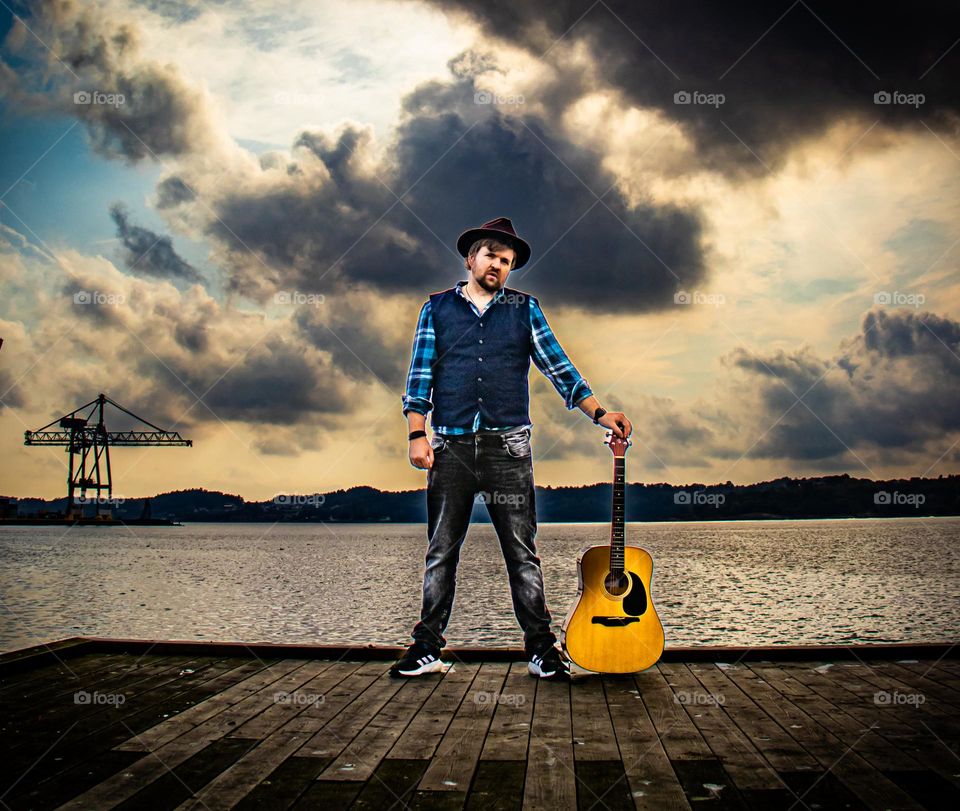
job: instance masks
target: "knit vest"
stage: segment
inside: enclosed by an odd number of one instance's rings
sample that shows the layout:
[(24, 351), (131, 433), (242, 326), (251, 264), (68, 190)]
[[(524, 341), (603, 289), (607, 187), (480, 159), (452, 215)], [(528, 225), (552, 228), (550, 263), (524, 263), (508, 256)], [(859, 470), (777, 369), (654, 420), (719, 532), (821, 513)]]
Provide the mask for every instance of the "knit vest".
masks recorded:
[(467, 300), (452, 289), (430, 295), (437, 360), (433, 363), (432, 424), (471, 430), (476, 412), (481, 411), (481, 425), (493, 427), (510, 427), (529, 423), (529, 390), (528, 377), (532, 346), (529, 294), (504, 286), (478, 318)]

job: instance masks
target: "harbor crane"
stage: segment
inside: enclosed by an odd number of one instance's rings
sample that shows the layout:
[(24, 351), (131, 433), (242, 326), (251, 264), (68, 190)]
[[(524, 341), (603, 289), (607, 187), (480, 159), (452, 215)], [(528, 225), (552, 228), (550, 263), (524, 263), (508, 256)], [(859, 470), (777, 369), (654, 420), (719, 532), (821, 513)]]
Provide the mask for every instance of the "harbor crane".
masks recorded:
[[(82, 517), (82, 504), (88, 503), (87, 490), (96, 490), (97, 515), (101, 514), (101, 505), (112, 505), (112, 480), (110, 462), (110, 446), (192, 446), (192, 440), (182, 438), (178, 432), (164, 430), (130, 411), (101, 392), (97, 398), (35, 431), (25, 431), (25, 445), (50, 445), (65, 446), (70, 456), (67, 481), (68, 491), (66, 518)], [(153, 430), (108, 431), (104, 421), (104, 408), (108, 403)], [(77, 504), (75, 492), (80, 489), (80, 506), (76, 516)], [(106, 502), (102, 496), (106, 490)], [(96, 422), (91, 424), (95, 414)]]

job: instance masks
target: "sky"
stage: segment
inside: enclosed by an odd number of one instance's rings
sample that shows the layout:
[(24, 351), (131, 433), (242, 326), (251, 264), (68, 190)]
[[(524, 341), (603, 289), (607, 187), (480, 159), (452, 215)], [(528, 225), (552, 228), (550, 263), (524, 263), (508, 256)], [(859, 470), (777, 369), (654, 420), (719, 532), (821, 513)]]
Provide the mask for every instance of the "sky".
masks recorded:
[[(606, 409), (623, 411), (635, 426), (626, 464), (628, 481), (743, 484), (786, 476), (931, 477), (960, 472), (960, 211), (960, 11), (936, 2), (866, 15), (853, 3), (455, 2), (372, 1), (4, 2), (0, 6), (0, 387), (0, 495), (53, 498), (65, 494), (67, 454), (60, 448), (25, 446), (22, 437), (103, 393), (154, 424), (193, 440), (193, 448), (117, 448), (112, 455), (115, 496), (134, 497), (193, 487), (223, 490), (252, 500), (367, 485), (389, 490), (423, 488), (426, 472), (411, 467), (401, 403), (418, 312), (427, 296), (466, 277), (455, 243), (460, 231), (506, 215), (533, 248), (530, 263), (509, 275), (506, 286), (535, 295), (565, 351)], [(558, 486), (610, 481), (611, 459), (600, 428), (564, 400), (531, 363), (531, 419), (537, 484)], [(108, 430), (132, 427), (122, 413), (108, 411)]]

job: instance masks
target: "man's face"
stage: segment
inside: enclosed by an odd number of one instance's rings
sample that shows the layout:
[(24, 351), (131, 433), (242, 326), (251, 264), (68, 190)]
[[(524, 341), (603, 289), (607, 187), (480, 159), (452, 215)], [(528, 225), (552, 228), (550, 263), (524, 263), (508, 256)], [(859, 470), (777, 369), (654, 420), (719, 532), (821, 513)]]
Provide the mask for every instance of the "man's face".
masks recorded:
[(481, 247), (475, 255), (470, 269), (474, 279), (481, 287), (496, 294), (505, 284), (515, 257), (515, 253), (512, 249), (506, 248), (495, 250), (488, 247)]

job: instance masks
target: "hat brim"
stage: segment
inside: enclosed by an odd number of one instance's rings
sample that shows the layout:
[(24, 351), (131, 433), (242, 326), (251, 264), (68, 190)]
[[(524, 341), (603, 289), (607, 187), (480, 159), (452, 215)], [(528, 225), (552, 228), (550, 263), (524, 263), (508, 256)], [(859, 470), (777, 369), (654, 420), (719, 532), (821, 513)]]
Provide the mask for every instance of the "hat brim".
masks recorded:
[(531, 249), (528, 243), (521, 238), (496, 229), (482, 228), (472, 228), (462, 233), (457, 241), (457, 248), (462, 257), (466, 257), (472, 244), (478, 240), (486, 238), (493, 238), (515, 246), (516, 260), (512, 270), (516, 270), (526, 264), (531, 254)]

